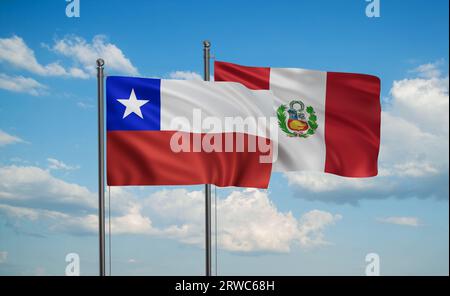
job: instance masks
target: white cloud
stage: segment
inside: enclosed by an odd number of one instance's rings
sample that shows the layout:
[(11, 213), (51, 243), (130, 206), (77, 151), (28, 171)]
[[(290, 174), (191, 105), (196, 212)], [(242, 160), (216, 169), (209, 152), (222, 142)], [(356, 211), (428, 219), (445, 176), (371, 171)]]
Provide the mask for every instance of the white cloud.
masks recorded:
[(7, 260), (8, 256), (8, 252), (6, 251), (0, 251), (0, 264), (3, 263), (5, 263)]
[(449, 139), (449, 77), (440, 77), (440, 71), (431, 71), (429, 66), (423, 64), (421, 72), (428, 71), (424, 78), (414, 78), (395, 81), (391, 90), (392, 102), (382, 114), (382, 144), (380, 154), (380, 164), (393, 175), (412, 177), (423, 177), (435, 175), (448, 171), (449, 159), (448, 155)]
[[(33, 208), (21, 206), (13, 206), (4, 204), (0, 204), (0, 212), (3, 212), (7, 217), (23, 220), (46, 223), (49, 230), (56, 232), (63, 232), (71, 234), (98, 234), (98, 218), (97, 214), (84, 214), (78, 215), (71, 213), (67, 213), (60, 211), (50, 210), (39, 208)], [(153, 228), (151, 220), (147, 217), (142, 216), (139, 206), (134, 208), (130, 208), (128, 213), (112, 217), (111, 224), (112, 233), (115, 235), (126, 234), (140, 234), (151, 235), (161, 233), (158, 229)]]
[(329, 244), (324, 238), (324, 229), (330, 225), (334, 225), (338, 221), (342, 219), (342, 215), (338, 214), (334, 215), (328, 212), (317, 210), (313, 210), (303, 215), (299, 221), (300, 227), (299, 226), (300, 233), (299, 238), (302, 245), (309, 247), (313, 247), (315, 246)]
[(74, 78), (86, 79), (90, 77), (88, 73), (87, 73), (83, 70), (79, 68), (73, 67), (71, 67), (68, 71), (68, 75)]
[(392, 167), (395, 169), (397, 175), (400, 176), (404, 176), (419, 177), (427, 175), (434, 175), (439, 173), (439, 170), (434, 166), (430, 163), (424, 162), (423, 163), (411, 161), (411, 162), (396, 164)]
[(20, 37), (16, 36), (12, 36), (11, 38), (0, 38), (0, 62), (5, 62), (19, 69), (27, 70), (32, 73), (44, 76), (70, 76), (80, 78), (87, 78), (79, 70), (81, 69), (73, 68), (68, 71), (57, 62), (55, 62), (45, 65), (40, 64), (36, 59), (34, 51), (28, 47), (24, 40)]
[(10, 166), (0, 167), (0, 195), (0, 201), (6, 201), (18, 204), (26, 204), (29, 206), (34, 203), (48, 206), (52, 205), (56, 207), (63, 206), (77, 206), (83, 208), (87, 208), (91, 209), (96, 207), (96, 195), (88, 190), (87, 188), (73, 183), (69, 183), (57, 178), (53, 177), (50, 172), (34, 166), (20, 166), (12, 165)]
[(155, 212), (163, 212), (164, 216), (163, 219), (169, 219), (169, 221), (176, 221), (180, 223), (193, 222), (201, 224), (204, 214), (204, 194), (200, 191), (192, 191), (190, 192), (184, 189), (176, 189), (172, 190), (163, 190), (153, 193), (149, 198), (145, 199), (145, 205)]
[[(226, 250), (234, 252), (289, 252), (292, 245), (299, 245), (305, 248), (327, 244), (323, 237), (323, 231), (325, 227), (333, 224), (341, 218), (341, 216), (314, 210), (303, 215), (300, 219), (296, 219), (291, 212), (281, 213), (270, 200), (266, 192), (254, 189), (231, 192), (225, 199), (218, 199), (218, 223), (219, 229), (218, 238), (219, 246)], [(185, 243), (201, 245), (204, 240), (203, 235), (204, 197), (201, 191), (188, 192), (182, 189), (159, 191), (147, 199), (146, 203), (155, 213), (159, 213), (163, 216), (163, 220), (170, 220), (171, 226), (159, 230), (164, 234), (179, 240)]]
[(387, 112), (393, 116), (399, 117), (415, 125), (421, 130), (425, 132), (429, 132), (435, 134), (443, 134), (448, 133), (449, 129), (449, 80), (448, 76), (444, 78), (437, 76), (425, 78), (404, 79), (399, 81), (395, 81), (391, 90), (393, 100), (392, 105)]
[(60, 213), (60, 217), (53, 219), (52, 224), (49, 229), (53, 231), (69, 233), (70, 234), (98, 234), (98, 215), (94, 214), (90, 214), (82, 216), (78, 216)]
[(33, 209), (21, 207), (17, 207), (4, 204), (0, 204), (0, 211), (1, 211), (11, 217), (22, 219), (25, 218), (25, 219), (34, 221), (35, 220), (39, 217), (38, 213)]
[[(203, 75), (200, 75), (199, 73), (191, 71), (174, 71), (168, 74), (168, 78), (172, 79), (187, 80), (199, 80), (203, 81)], [(212, 75), (210, 75), (210, 81), (214, 81), (214, 76)]]
[(141, 212), (141, 206), (135, 203), (128, 211), (125, 215), (112, 218), (111, 223), (111, 229), (114, 234), (154, 234), (158, 233), (158, 230), (154, 229), (152, 225), (152, 221), (147, 217), (143, 216)]
[(219, 221), (221, 232), (219, 239), (224, 249), (243, 252), (254, 251), (290, 252), (291, 245), (296, 244), (307, 248), (321, 245), (326, 243), (323, 237), (323, 231), (326, 226), (334, 224), (334, 222), (340, 219), (340, 215), (333, 215), (329, 213), (315, 210), (306, 213), (299, 218), (301, 219), (296, 219), (291, 212), (279, 212), (273, 203), (270, 201), (266, 192), (249, 189), (241, 192), (237, 191), (232, 193), (219, 205), (218, 210), (220, 214)]
[(60, 212), (47, 210), (43, 209), (39, 209), (23, 207), (12, 206), (10, 205), (0, 204), (0, 210), (9, 216), (21, 219), (25, 219), (33, 221), (44, 218), (56, 219), (61, 218), (67, 218), (68, 216)]
[(291, 212), (284, 213), (280, 213), (268, 199), (265, 193), (256, 191), (251, 193), (247, 192), (235, 192), (227, 198), (219, 209), (222, 219), (219, 225), (223, 225), (219, 238), (224, 249), (243, 252), (254, 251), (265, 251), (288, 252), (292, 243), (296, 241), (300, 238), (299, 227), (298, 222)]
[(442, 75), (442, 71), (440, 69), (444, 61), (442, 60), (437, 62), (420, 65), (414, 69), (409, 72), (414, 73), (424, 78), (432, 78), (439, 77)]
[[(339, 220), (342, 216), (316, 210), (310, 211), (297, 218), (290, 212), (280, 212), (269, 198), (267, 192), (254, 189), (248, 189), (241, 191), (234, 191), (224, 198), (218, 200), (218, 222), (219, 230), (218, 237), (219, 247), (232, 252), (289, 252), (293, 246), (308, 248), (328, 244), (324, 237), (324, 229)], [(74, 234), (97, 234), (98, 220), (96, 209), (96, 195), (80, 185), (68, 183), (52, 176), (49, 172), (36, 167), (27, 167), (9, 166), (0, 168), (0, 211), (11, 219), (26, 220), (44, 224), (43, 229)], [(188, 191), (184, 189), (164, 190), (155, 192), (146, 197), (135, 197), (128, 188), (112, 187), (113, 207), (111, 224), (113, 234), (137, 234), (171, 238), (182, 243), (203, 247), (204, 237), (204, 197), (202, 191)], [(74, 210), (74, 206), (83, 207), (81, 211)]]
[(363, 179), (345, 178), (333, 175), (324, 174), (320, 172), (290, 172), (284, 174), (288, 180), (289, 185), (300, 186), (312, 192), (318, 193), (323, 192), (330, 192), (335, 190), (344, 188), (351, 190), (363, 190), (373, 188), (375, 185), (372, 179)]
[(398, 225), (416, 227), (422, 225), (417, 217), (386, 217), (384, 218), (379, 218), (376, 220), (382, 223), (394, 224)]
[(16, 136), (11, 135), (7, 133), (0, 129), (0, 147), (12, 144), (21, 143), (25, 142), (20, 138)]
[[(96, 72), (96, 60), (101, 57), (106, 61), (106, 66), (108, 70), (131, 75), (138, 75), (138, 70), (124, 54), (121, 49), (114, 44), (107, 42), (106, 38), (102, 35), (96, 35), (90, 43), (78, 36), (69, 36), (62, 39), (56, 40), (53, 46), (43, 45), (47, 48), (72, 60), (74, 66), (68, 67), (62, 66), (59, 61), (50, 63), (46, 65), (41, 64), (37, 59), (34, 52), (25, 42), (21, 37), (15, 36), (8, 38), (0, 38), (0, 62), (4, 62), (20, 70), (25, 70), (38, 75), (45, 76), (59, 76), (86, 79), (90, 77), (94, 77)], [(25, 92), (33, 94), (37, 94), (39, 89), (44, 87), (32, 79), (19, 76), (15, 78), (15, 83), (9, 82), (14, 78), (5, 76), (0, 82), (0, 87), (10, 90), (17, 91), (25, 87), (19, 88), (18, 84), (32, 86), (34, 90), (29, 90)]]
[(187, 71), (176, 71), (169, 73), (169, 78), (173, 79), (190, 80), (203, 80), (203, 77), (199, 74), (195, 72)]
[(0, 204), (0, 212), (11, 218), (19, 220), (28, 220), (35, 223), (39, 222), (47, 224), (45, 229), (48, 229), (52, 231), (63, 232), (75, 234), (95, 234), (98, 230), (98, 216), (93, 214), (84, 215), (78, 216), (69, 214), (59, 211), (50, 210), (38, 208), (34, 208), (19, 206), (13, 206), (4, 204)]
[(396, 166), (413, 162), (418, 163), (422, 163), (426, 162), (430, 165), (442, 171), (448, 166), (448, 159), (445, 155), (448, 150), (448, 136), (423, 131), (419, 126), (401, 117), (393, 115), (386, 111), (382, 115), (382, 144), (380, 150), (380, 164), (388, 170), (391, 175), (403, 174), (397, 170)]
[(37, 96), (46, 94), (46, 86), (31, 78), (20, 76), (11, 76), (1, 73), (0, 74), (0, 89), (16, 92), (22, 93), (26, 93), (35, 96)]
[(102, 57), (105, 61), (105, 66), (108, 70), (108, 72), (115, 71), (130, 75), (138, 75), (139, 73), (137, 69), (118, 47), (114, 44), (108, 42), (105, 36), (101, 35), (95, 35), (91, 43), (82, 38), (77, 36), (68, 36), (60, 40), (56, 40), (54, 44), (51, 48), (53, 51), (63, 55), (73, 60), (74, 63), (81, 66), (82, 70), (76, 67), (72, 74), (76, 72), (80, 75), (89, 75), (94, 76), (96, 72), (96, 60)]
[[(414, 70), (420, 77), (411, 78), (394, 81), (391, 91), (391, 99), (382, 112), (381, 129), (381, 142), (379, 162), (379, 176), (375, 178), (363, 179), (344, 178), (326, 174), (306, 172), (288, 173), (284, 175), (291, 185), (298, 189), (298, 196), (310, 199), (319, 199), (328, 201), (353, 203), (365, 198), (383, 198), (391, 196), (404, 197), (418, 197), (422, 198), (431, 197), (448, 198), (448, 184), (437, 184), (448, 177), (449, 159), (448, 155), (449, 147), (449, 76), (443, 77), (437, 63), (423, 65)], [(320, 192), (327, 194), (316, 195)]]
[(65, 170), (67, 171), (72, 170), (79, 169), (79, 166), (72, 166), (68, 165), (61, 161), (53, 158), (47, 158), (48, 164), (48, 168), (51, 170)]

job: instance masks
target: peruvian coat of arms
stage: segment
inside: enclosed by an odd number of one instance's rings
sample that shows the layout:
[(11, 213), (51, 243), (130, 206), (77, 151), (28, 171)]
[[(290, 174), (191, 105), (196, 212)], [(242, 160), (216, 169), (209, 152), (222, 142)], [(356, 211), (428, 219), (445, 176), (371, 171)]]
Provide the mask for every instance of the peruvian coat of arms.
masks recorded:
[(308, 138), (309, 136), (314, 135), (316, 130), (318, 127), (316, 114), (312, 106), (307, 106), (305, 110), (305, 104), (300, 100), (292, 100), (289, 104), (289, 110), (287, 104), (283, 104), (278, 107), (277, 111), (278, 123), (280, 128), (287, 136), (292, 137)]

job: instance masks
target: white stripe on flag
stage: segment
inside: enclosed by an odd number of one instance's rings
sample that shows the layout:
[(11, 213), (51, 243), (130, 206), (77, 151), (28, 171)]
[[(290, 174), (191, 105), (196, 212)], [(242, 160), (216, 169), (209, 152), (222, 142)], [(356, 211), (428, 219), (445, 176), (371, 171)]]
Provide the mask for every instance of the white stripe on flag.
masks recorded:
[(278, 159), (274, 164), (273, 171), (298, 171), (303, 170), (324, 171), (325, 165), (326, 150), (325, 143), (325, 111), (326, 89), (326, 72), (289, 68), (271, 68), (270, 73), (270, 88), (275, 96), (275, 111), (281, 104), (285, 104), (289, 107), (289, 103), (294, 100), (300, 100), (307, 106), (312, 106), (316, 112), (318, 127), (315, 134), (307, 138), (289, 137), (280, 130), (279, 134)]
[[(193, 81), (169, 80), (161, 80), (161, 130), (172, 130), (173, 119), (183, 117), (189, 120), (189, 124), (181, 125), (177, 130), (186, 132), (203, 133), (240, 132), (255, 135), (266, 136), (266, 127), (262, 126), (257, 127), (263, 130), (253, 132), (244, 126), (236, 126), (232, 127), (224, 125), (226, 117), (235, 118), (241, 117), (242, 119), (251, 118), (269, 118), (272, 114), (274, 97), (272, 92), (263, 90), (255, 91), (250, 90), (241, 84), (232, 82), (215, 82)], [(215, 125), (213, 129), (199, 126), (193, 122), (193, 113), (195, 109), (201, 110), (202, 121), (207, 117), (213, 117), (215, 121), (220, 122), (221, 126)]]

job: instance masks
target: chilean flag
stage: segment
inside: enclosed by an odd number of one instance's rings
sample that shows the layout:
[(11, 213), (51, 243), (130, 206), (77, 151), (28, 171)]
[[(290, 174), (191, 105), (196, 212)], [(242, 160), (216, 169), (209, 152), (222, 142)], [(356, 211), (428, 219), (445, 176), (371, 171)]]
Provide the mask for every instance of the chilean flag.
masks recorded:
[[(223, 123), (230, 118), (266, 118), (271, 115), (274, 98), (270, 91), (252, 91), (238, 83), (219, 83), (199, 81), (167, 80), (109, 76), (106, 81), (107, 137), (107, 184), (113, 186), (136, 185), (177, 185), (214, 184), (218, 186), (230, 186), (267, 188), (272, 170), (271, 152), (271, 140), (268, 134), (260, 129), (250, 129)], [(269, 149), (252, 149), (250, 143), (258, 143)]]
[(376, 176), (378, 171), (377, 163), (380, 143), (380, 124), (381, 118), (380, 91), (380, 79), (374, 76), (359, 74), (314, 71), (295, 68), (250, 67), (224, 62), (215, 61), (215, 81), (232, 81), (241, 83), (250, 89), (257, 90), (271, 90), (276, 98), (273, 112), (273, 116), (277, 116), (280, 133), (278, 140), (278, 158), (274, 163), (274, 171), (298, 171), (302, 170), (319, 171), (349, 177), (367, 177)]

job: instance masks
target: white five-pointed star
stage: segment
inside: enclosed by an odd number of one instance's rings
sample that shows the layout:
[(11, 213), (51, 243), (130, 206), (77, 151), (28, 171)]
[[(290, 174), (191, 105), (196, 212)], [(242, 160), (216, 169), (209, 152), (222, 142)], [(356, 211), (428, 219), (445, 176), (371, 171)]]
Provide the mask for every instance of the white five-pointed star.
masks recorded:
[(140, 108), (144, 105), (150, 101), (148, 100), (138, 100), (135, 94), (134, 89), (132, 89), (129, 99), (117, 99), (117, 102), (118, 101), (126, 107), (123, 117), (124, 118), (131, 114), (131, 113), (135, 113), (138, 116), (143, 119), (143, 116)]

